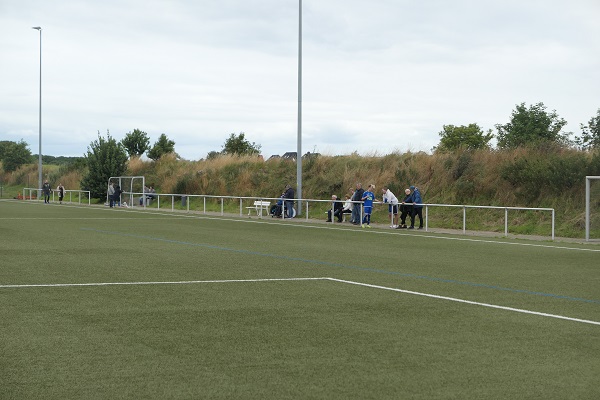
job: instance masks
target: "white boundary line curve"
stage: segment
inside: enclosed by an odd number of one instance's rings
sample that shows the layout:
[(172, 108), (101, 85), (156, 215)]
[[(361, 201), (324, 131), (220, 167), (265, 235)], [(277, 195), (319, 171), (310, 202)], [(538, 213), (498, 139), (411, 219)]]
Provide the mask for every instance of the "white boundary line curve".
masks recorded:
[(407, 290), (365, 283), (346, 280), (328, 277), (311, 277), (306, 278), (275, 278), (253, 279), (213, 280), (171, 281), (137, 282), (110, 282), (88, 283), (42, 284), (24, 284), (0, 285), (0, 289), (11, 288), (29, 288), (52, 287), (76, 287), (109, 286), (144, 285), (163, 285), (186, 284), (219, 283), (269, 282), (284, 281), (314, 281), (321, 280), (347, 284), (414, 295), (449, 301), (520, 313), (564, 320), (600, 326), (600, 321), (594, 321), (528, 310), (485, 303), (438, 295)]

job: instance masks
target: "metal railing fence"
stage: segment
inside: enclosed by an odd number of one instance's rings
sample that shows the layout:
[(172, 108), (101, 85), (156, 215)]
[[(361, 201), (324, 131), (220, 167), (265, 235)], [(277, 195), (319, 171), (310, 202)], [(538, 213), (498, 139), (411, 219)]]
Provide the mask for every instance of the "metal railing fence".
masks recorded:
[[(63, 201), (67, 203), (74, 203), (74, 198), (77, 203), (81, 204), (83, 199), (84, 201), (87, 200), (87, 204), (91, 206), (91, 192), (83, 190), (65, 190)], [(23, 199), (29, 200), (33, 200), (37, 201), (43, 199), (42, 189), (34, 188), (23, 188)], [(51, 201), (58, 201), (58, 193), (54, 188), (51, 192)], [(37, 194), (33, 199), (33, 193)], [(27, 196), (26, 193), (30, 193)]]
[[(175, 210), (176, 198), (186, 198), (178, 209), (185, 207), (186, 212), (190, 212), (190, 204), (193, 199), (200, 199), (202, 203), (200, 208), (200, 212), (207, 213), (207, 200), (217, 201), (220, 207), (218, 211), (221, 215), (225, 215), (225, 201), (229, 202), (234, 201), (239, 202), (239, 217), (243, 216), (247, 210), (256, 208), (250, 204), (255, 201), (268, 201), (275, 204), (281, 197), (224, 196), (210, 195), (166, 194), (153, 193), (157, 209), (161, 210), (161, 198), (168, 198), (171, 212)], [(457, 208), (462, 209), (462, 231), (464, 235), (467, 230), (467, 210), (472, 209), (481, 209), (504, 210), (504, 236), (508, 236), (509, 232), (509, 211), (539, 211), (551, 213), (551, 240), (555, 240), (555, 210), (550, 208), (514, 207), (443, 204), (432, 204), (424, 203), (422, 204), (415, 204), (422, 206), (424, 210), (424, 230), (429, 231), (429, 211), (433, 207), (446, 208)], [(293, 199), (295, 205), (299, 203), (304, 205), (304, 220), (309, 221), (310, 217), (311, 208), (315, 208), (314, 205), (321, 203), (327, 203), (331, 204), (331, 208), (325, 208), (326, 211), (330, 209), (333, 217), (334, 208), (331, 200), (309, 199)], [(263, 218), (263, 210), (265, 211), (265, 216), (269, 216), (270, 210), (262, 209), (262, 205), (256, 217)], [(375, 202), (373, 207), (378, 207), (382, 206), (386, 208), (390, 205), (389, 203)], [(127, 192), (131, 199), (136, 196), (148, 195), (143, 193), (133, 193)], [(286, 215), (285, 204), (284, 200), (282, 207), (282, 215)], [(361, 206), (360, 214), (360, 220), (363, 221), (363, 210)], [(362, 202), (353, 201), (351, 203), (360, 205)], [(136, 202), (131, 202), (136, 206), (141, 206)], [(343, 199), (335, 202), (344, 203)], [(146, 207), (145, 201), (140, 205)], [(321, 207), (317, 213), (324, 211)], [(393, 223), (392, 219), (389, 223)], [(332, 217), (332, 224), (334, 220)]]

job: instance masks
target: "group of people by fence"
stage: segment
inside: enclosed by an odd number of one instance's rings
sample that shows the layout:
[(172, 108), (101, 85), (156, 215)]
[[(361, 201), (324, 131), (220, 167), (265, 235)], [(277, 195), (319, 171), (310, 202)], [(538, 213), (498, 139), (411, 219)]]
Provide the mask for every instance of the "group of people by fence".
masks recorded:
[[(423, 207), (421, 194), (418, 188), (412, 185), (404, 191), (405, 195), (401, 202), (387, 186), (383, 186), (381, 190), (381, 201), (377, 200), (375, 194), (376, 189), (374, 184), (370, 184), (365, 191), (361, 183), (357, 183), (355, 188), (351, 187), (344, 201), (339, 200), (337, 195), (332, 195), (332, 204), (330, 209), (327, 213), (328, 217), (326, 222), (332, 222), (334, 216), (338, 222), (342, 222), (345, 214), (351, 214), (350, 222), (355, 225), (359, 225), (364, 228), (370, 228), (372, 209), (373, 211), (373, 204), (379, 202), (388, 204), (388, 210), (391, 223), (390, 228), (397, 229), (415, 229), (415, 220), (418, 215), (419, 219), (419, 225), (418, 229), (423, 229), (423, 218), (422, 211)], [(406, 222), (407, 216), (410, 220), (410, 224), (408, 227)]]
[[(52, 192), (51, 186), (48, 181), (49, 180), (45, 180), (43, 184), (41, 189), (45, 204), (49, 204), (50, 202), (50, 196)], [(60, 182), (55, 191), (57, 192), (58, 196), (59, 203), (62, 204), (63, 198), (64, 200), (65, 189), (61, 182)]]
[[(275, 205), (272, 206), (270, 210), (270, 216), (280, 218), (282, 217), (287, 218), (292, 218), (295, 216), (294, 201), (294, 196), (295, 192), (291, 185), (286, 184), (283, 192), (278, 200)], [(285, 215), (282, 215), (284, 210), (285, 208)]]
[[(128, 207), (127, 202), (121, 202), (121, 196), (123, 192), (119, 184), (120, 183), (109, 182), (107, 192), (108, 204), (110, 208), (117, 207)], [(157, 197), (157, 193), (152, 185), (148, 186), (144, 185), (143, 192), (139, 199), (139, 205), (143, 206), (145, 201), (147, 206), (151, 201)], [(130, 205), (133, 206), (133, 203)]]

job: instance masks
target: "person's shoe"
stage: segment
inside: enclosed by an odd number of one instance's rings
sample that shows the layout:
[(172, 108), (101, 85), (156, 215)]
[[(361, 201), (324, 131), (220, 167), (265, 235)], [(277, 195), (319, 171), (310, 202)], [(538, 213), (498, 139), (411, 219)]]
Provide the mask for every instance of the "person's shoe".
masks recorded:
[(423, 229), (423, 228), (422, 226), (417, 229), (421, 230)]
[(365, 224), (361, 224), (361, 228), (365, 228), (366, 225)]
[(414, 229), (414, 226), (411, 226), (406, 229)]
[(368, 223), (366, 226), (367, 228), (371, 228), (371, 227)]
[(333, 222), (331, 221), (333, 220), (330, 219), (326, 220), (326, 222)]

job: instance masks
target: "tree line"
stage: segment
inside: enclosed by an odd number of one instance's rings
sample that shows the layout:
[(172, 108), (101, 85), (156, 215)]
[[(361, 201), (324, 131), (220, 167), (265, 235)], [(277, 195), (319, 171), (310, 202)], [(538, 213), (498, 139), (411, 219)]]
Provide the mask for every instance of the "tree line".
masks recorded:
[(572, 132), (564, 132), (563, 127), (568, 123), (554, 111), (548, 112), (542, 102), (528, 106), (524, 103), (517, 105), (508, 123), (495, 125), (497, 132), (495, 136), (491, 129), (485, 132), (478, 124), (474, 123), (464, 126), (444, 125), (442, 131), (438, 133), (441, 138), (438, 146), (434, 147), (433, 151), (453, 151), (459, 149), (473, 150), (480, 149), (491, 149), (491, 140), (497, 138), (497, 149), (513, 149), (526, 146), (536, 146), (554, 144), (565, 147), (577, 147), (586, 151), (600, 148), (600, 109), (598, 109), (597, 114), (589, 120), (587, 124), (580, 124), (581, 134), (571, 139)]
[[(496, 135), (491, 130), (485, 131), (475, 122), (465, 126), (444, 125), (439, 135), (441, 140), (432, 150), (436, 152), (446, 152), (460, 150), (492, 149), (491, 141), (495, 138), (497, 149), (512, 149), (527, 146), (545, 146), (549, 144), (565, 147), (574, 147), (586, 151), (600, 149), (600, 111), (585, 124), (581, 124), (581, 134), (571, 139), (572, 133), (562, 131), (567, 122), (554, 111), (548, 112), (543, 102), (528, 106), (523, 102), (515, 107), (508, 123), (495, 125)], [(128, 158), (146, 155), (150, 160), (157, 161), (166, 154), (175, 154), (175, 142), (162, 133), (152, 147), (148, 134), (140, 129), (135, 129), (125, 134), (122, 140), (118, 141), (108, 132), (105, 138), (98, 131), (98, 138), (90, 144), (84, 157), (61, 157), (43, 156), (43, 163), (63, 165), (75, 164), (87, 167), (87, 173), (82, 180), (81, 185), (83, 189), (92, 191), (92, 197), (102, 197), (106, 189), (106, 183), (109, 177), (123, 175), (126, 170)], [(0, 141), (0, 159), (5, 172), (13, 172), (22, 165), (36, 163), (36, 156), (32, 156), (27, 143), (22, 140), (18, 142)], [(245, 132), (238, 134), (231, 133), (223, 145), (221, 151), (210, 151), (206, 157), (210, 159), (225, 155), (259, 155), (261, 146), (246, 139)]]

